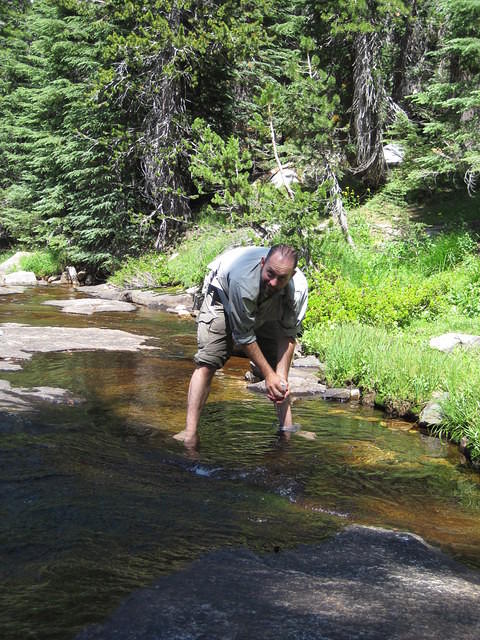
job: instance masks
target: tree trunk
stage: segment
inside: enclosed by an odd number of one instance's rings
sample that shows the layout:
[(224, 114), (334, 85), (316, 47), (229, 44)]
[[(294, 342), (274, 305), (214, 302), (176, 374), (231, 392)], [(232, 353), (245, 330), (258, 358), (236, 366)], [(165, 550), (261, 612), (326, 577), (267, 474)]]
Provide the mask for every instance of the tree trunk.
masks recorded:
[(346, 212), (343, 203), (340, 186), (336, 176), (330, 165), (327, 162), (326, 167), (326, 177), (330, 184), (331, 185), (329, 189), (330, 195), (329, 209), (333, 219), (339, 225), (346, 240), (351, 247), (355, 248), (354, 242), (349, 232)]
[(356, 172), (363, 175), (366, 182), (376, 188), (385, 181), (387, 169), (383, 154), (382, 133), (383, 118), (382, 107), (384, 93), (379, 72), (374, 71), (378, 64), (379, 40), (377, 33), (369, 33), (365, 34), (358, 34), (355, 38), (354, 87), (352, 123), (356, 144), (357, 165)]
[[(141, 167), (144, 178), (142, 193), (153, 209), (146, 220), (155, 227), (157, 234), (155, 248), (160, 249), (164, 247), (167, 241), (168, 232), (173, 228), (177, 227), (190, 217), (190, 208), (185, 194), (182, 164), (184, 153), (183, 141), (186, 135), (182, 125), (186, 109), (181, 75), (172, 71), (165, 72), (166, 65), (171, 62), (175, 55), (174, 47), (169, 47), (149, 60), (145, 71), (146, 81), (141, 98), (148, 110), (143, 123), (143, 135), (140, 139)], [(173, 7), (170, 17), (173, 27), (180, 23), (180, 12)]]

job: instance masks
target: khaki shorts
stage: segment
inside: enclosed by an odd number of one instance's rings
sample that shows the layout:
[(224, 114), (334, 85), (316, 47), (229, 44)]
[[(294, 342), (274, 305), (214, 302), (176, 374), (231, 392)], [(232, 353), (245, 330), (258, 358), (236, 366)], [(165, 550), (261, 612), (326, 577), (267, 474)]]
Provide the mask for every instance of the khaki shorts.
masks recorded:
[[(206, 365), (216, 369), (221, 368), (233, 354), (243, 356), (241, 345), (235, 346), (233, 340), (228, 318), (223, 306), (211, 290), (205, 297), (197, 319), (197, 334), (198, 350), (194, 357), (194, 361), (199, 365)], [(277, 363), (277, 350), (276, 327), (272, 322), (261, 327), (256, 336), (258, 345), (271, 367), (275, 370)]]

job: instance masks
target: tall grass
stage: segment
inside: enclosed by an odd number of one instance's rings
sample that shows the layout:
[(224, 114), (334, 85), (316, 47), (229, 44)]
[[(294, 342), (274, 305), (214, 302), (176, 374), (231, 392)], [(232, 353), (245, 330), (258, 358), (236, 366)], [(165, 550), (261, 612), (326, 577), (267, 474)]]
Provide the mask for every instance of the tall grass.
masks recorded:
[(234, 230), (226, 227), (219, 232), (218, 228), (207, 227), (196, 232), (179, 246), (173, 258), (168, 261), (166, 265), (170, 281), (188, 287), (200, 284), (205, 276), (207, 265), (218, 255), (230, 247), (251, 243), (252, 237), (247, 229)]
[(480, 355), (477, 350), (442, 353), (429, 348), (429, 339), (433, 336), (452, 331), (480, 334), (480, 262), (475, 235), (461, 228), (429, 237), (418, 223), (403, 229), (403, 237), (391, 240), (373, 243), (373, 235), (365, 237), (365, 222), (359, 216), (361, 233), (356, 235), (357, 247), (354, 251), (342, 241), (337, 231), (327, 232), (321, 243), (321, 265), (310, 275), (311, 295), (302, 341), (307, 351), (318, 354), (325, 363), (326, 382), (331, 386), (353, 384), (367, 391), (375, 391), (378, 401), (383, 405), (410, 407), (416, 414), (430, 400), (434, 391), (444, 391), (448, 394), (442, 405), (445, 418), (435, 432), (458, 442), (464, 437), (468, 440), (471, 457), (480, 461), (480, 401), (477, 390), (480, 386)]
[(431, 349), (426, 340), (419, 340), (403, 332), (392, 332), (382, 328), (359, 324), (331, 324), (327, 326), (316, 325), (305, 332), (302, 339), (307, 351), (316, 353), (326, 364), (325, 374), (327, 383), (332, 386), (355, 385), (366, 391), (375, 391), (383, 402), (403, 401), (417, 409), (429, 400), (433, 391), (445, 389), (444, 374), (445, 368), (448, 364), (448, 355)]
[(34, 272), (36, 276), (44, 278), (61, 273), (63, 269), (63, 265), (59, 257), (51, 251), (47, 250), (34, 251), (30, 256), (25, 256), (20, 259), (20, 267), (22, 270)]
[(170, 255), (154, 253), (144, 255), (138, 258), (131, 258), (116, 272), (109, 279), (110, 283), (122, 286), (141, 288), (153, 288), (168, 285), (180, 285), (186, 288), (200, 284), (205, 274), (207, 265), (220, 253), (229, 247), (250, 243), (252, 239), (250, 231), (246, 229), (235, 229), (216, 226), (209, 224), (191, 231), (189, 236), (177, 246), (175, 252)]

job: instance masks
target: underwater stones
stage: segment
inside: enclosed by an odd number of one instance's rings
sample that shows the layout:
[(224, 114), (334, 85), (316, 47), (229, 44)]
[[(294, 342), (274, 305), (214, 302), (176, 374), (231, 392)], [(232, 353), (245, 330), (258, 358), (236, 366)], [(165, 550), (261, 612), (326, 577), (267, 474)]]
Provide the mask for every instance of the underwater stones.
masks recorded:
[(3, 287), (0, 283), (0, 296), (5, 295), (10, 295), (24, 293), (25, 289), (22, 285), (22, 287), (12, 287), (4, 285)]
[(78, 404), (81, 400), (73, 395), (70, 391), (64, 389), (45, 386), (40, 386), (32, 388), (12, 387), (9, 381), (4, 380), (0, 380), (0, 410), (11, 412), (29, 411), (39, 403), (44, 402), (59, 404)]
[(138, 335), (119, 330), (92, 328), (46, 327), (36, 327), (23, 324), (11, 323), (0, 324), (0, 329), (3, 333), (0, 343), (0, 360), (10, 361), (14, 359), (18, 361), (30, 359), (34, 353), (39, 352), (45, 353), (80, 350), (87, 351), (97, 350), (116, 351), (135, 351), (157, 348), (144, 344), (151, 337), (142, 335)]

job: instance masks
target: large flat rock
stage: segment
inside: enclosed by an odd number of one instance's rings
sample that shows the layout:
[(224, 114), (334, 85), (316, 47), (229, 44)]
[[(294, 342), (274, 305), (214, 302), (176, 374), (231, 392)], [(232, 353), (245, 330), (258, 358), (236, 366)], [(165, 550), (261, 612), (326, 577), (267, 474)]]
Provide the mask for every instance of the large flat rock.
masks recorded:
[(7, 286), (37, 286), (37, 281), (36, 277), (34, 273), (30, 271), (17, 271), (15, 272), (6, 274), (2, 276), (3, 280), (3, 284)]
[(3, 285), (2, 286), (0, 282), (0, 296), (4, 295), (8, 295), (24, 293), (25, 289), (26, 288), (22, 286), (20, 287), (14, 287)]
[(136, 305), (126, 302), (118, 300), (112, 300), (96, 298), (87, 298), (83, 299), (48, 300), (42, 304), (60, 307), (62, 312), (76, 314), (90, 315), (94, 313), (105, 312), (131, 312), (137, 309)]
[(78, 288), (79, 291), (88, 295), (104, 299), (124, 301), (154, 309), (172, 312), (181, 315), (190, 315), (193, 305), (193, 295), (187, 292), (170, 294), (153, 291), (129, 289), (125, 290), (109, 284), (103, 284), (101, 285), (87, 286)]
[(352, 526), (322, 544), (260, 556), (246, 550), (229, 550), (213, 552), (183, 570), (161, 578), (149, 587), (133, 593), (104, 624), (87, 628), (77, 636), (77, 640), (226, 640), (430, 640), (447, 639), (477, 640), (480, 633), (480, 574), (457, 563), (416, 536), (406, 533)]
[(1, 338), (0, 343), (0, 360), (23, 360), (30, 359), (35, 352), (54, 352), (80, 350), (89, 351), (94, 350), (119, 351), (137, 351), (141, 349), (151, 349), (156, 348), (145, 344), (151, 337), (142, 335), (138, 335), (119, 330), (92, 328), (38, 327), (14, 323), (5, 323), (0, 325)]

